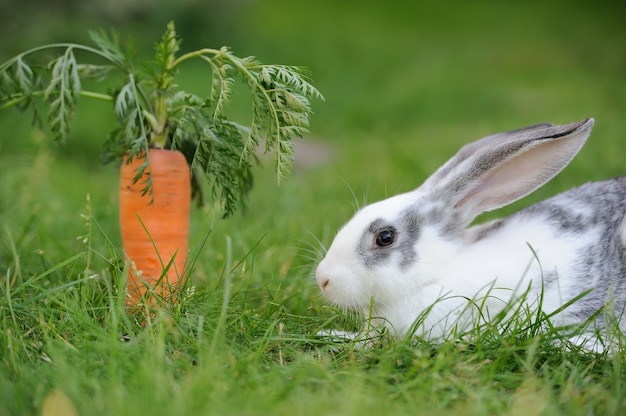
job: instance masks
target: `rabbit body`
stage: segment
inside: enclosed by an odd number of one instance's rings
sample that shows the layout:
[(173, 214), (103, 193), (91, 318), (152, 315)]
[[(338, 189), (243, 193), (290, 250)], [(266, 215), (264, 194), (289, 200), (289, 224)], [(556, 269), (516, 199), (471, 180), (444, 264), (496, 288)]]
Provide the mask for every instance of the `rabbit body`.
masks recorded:
[[(394, 334), (403, 335), (409, 332), (432, 339), (444, 337), (454, 329), (467, 329), (479, 319), (487, 319), (500, 311), (515, 297), (525, 293), (527, 303), (535, 306), (541, 301), (541, 309), (550, 314), (586, 291), (591, 291), (555, 316), (552, 323), (564, 325), (584, 322), (608, 302), (614, 307), (611, 313), (622, 315), (626, 298), (626, 177), (586, 184), (531, 206), (505, 218), (474, 226), (468, 226), (478, 214), (507, 204), (526, 195), (556, 175), (582, 147), (593, 126), (593, 118), (563, 126), (540, 125), (487, 137), (466, 146), (417, 189), (364, 207), (340, 230), (316, 271), (316, 279), (324, 295), (334, 304), (380, 319)], [(598, 318), (600, 327), (605, 320)]]

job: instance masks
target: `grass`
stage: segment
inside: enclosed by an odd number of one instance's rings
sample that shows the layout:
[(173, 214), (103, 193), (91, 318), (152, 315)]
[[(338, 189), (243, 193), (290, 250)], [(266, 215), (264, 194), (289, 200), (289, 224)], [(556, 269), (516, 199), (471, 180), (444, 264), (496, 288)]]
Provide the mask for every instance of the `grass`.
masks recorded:
[(99, 103), (85, 105), (66, 148), (55, 148), (47, 137), (28, 128), (28, 118), (0, 112), (0, 173), (0, 414), (47, 414), (55, 402), (68, 414), (132, 414), (410, 414), (535, 415), (620, 414), (626, 405), (626, 355), (623, 347), (611, 355), (565, 348), (556, 341), (563, 335), (554, 328), (540, 332), (541, 317), (517, 314), (508, 323), (472, 334), (471, 342), (447, 342), (437, 346), (421, 341), (383, 338), (368, 349), (354, 343), (332, 343), (313, 336), (319, 329), (358, 328), (358, 320), (330, 308), (320, 296), (311, 275), (320, 251), (359, 205), (415, 187), (465, 142), (493, 132), (543, 121), (568, 122), (594, 115), (597, 125), (588, 144), (564, 172), (534, 195), (494, 215), (501, 215), (580, 183), (623, 174), (623, 141), (626, 86), (624, 79), (624, 32), (618, 13), (609, 7), (564, 3), (461, 2), (452, 6), (348, 2), (318, 1), (294, 6), (288, 0), (275, 0), (247, 6), (232, 40), (238, 54), (255, 54), (264, 61), (308, 65), (327, 101), (316, 105), (311, 138), (332, 147), (333, 158), (323, 165), (297, 170), (292, 179), (278, 189), (269, 168), (259, 169), (248, 212), (223, 222), (212, 207), (196, 208), (192, 214), (191, 257), (196, 259), (190, 274), (195, 291), (190, 291), (174, 309), (155, 309), (144, 326), (139, 316), (126, 314), (119, 288), (123, 279), (117, 221), (117, 169), (96, 162), (102, 141), (93, 139), (93, 131), (109, 131)]

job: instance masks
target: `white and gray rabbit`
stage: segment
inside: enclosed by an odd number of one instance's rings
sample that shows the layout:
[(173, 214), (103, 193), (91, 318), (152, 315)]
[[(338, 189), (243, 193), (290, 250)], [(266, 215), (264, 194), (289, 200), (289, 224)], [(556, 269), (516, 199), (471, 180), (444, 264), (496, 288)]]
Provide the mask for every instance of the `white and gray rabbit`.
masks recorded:
[[(589, 293), (553, 317), (553, 323), (563, 325), (583, 323), (607, 303), (613, 305), (613, 314), (622, 314), (626, 297), (626, 177), (586, 184), (531, 206), (505, 218), (474, 226), (469, 225), (480, 214), (506, 205), (523, 197), (544, 184), (564, 168), (580, 150), (592, 129), (594, 119), (563, 125), (542, 124), (485, 137), (465, 146), (417, 189), (364, 207), (340, 230), (316, 270), (316, 280), (326, 298), (338, 306), (378, 318), (396, 335), (404, 335), (408, 332), (431, 339), (445, 337), (454, 329), (467, 329), (479, 318), (475, 308), (468, 307), (472, 300), (482, 305), (482, 320), (502, 310), (511, 299), (525, 291), (528, 303), (537, 302), (543, 290), (542, 310), (549, 314), (590, 289)], [(601, 327), (604, 321), (601, 314), (596, 323)]]

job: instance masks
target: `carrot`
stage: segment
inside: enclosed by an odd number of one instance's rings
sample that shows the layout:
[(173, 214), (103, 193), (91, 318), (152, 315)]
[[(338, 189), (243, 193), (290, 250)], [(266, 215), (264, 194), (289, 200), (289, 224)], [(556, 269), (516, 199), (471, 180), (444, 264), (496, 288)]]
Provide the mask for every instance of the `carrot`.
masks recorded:
[[(120, 185), (120, 221), (122, 242), (126, 258), (129, 262), (127, 288), (127, 306), (134, 306), (145, 295), (149, 288), (154, 288), (158, 294), (168, 299), (172, 297), (173, 290), (181, 284), (187, 254), (191, 190), (190, 171), (184, 155), (178, 151), (151, 149), (148, 154), (150, 163), (141, 179), (133, 183), (137, 170), (145, 161), (145, 157), (135, 157), (129, 164), (125, 157), (121, 166)], [(151, 174), (152, 193), (141, 195), (149, 174)]]

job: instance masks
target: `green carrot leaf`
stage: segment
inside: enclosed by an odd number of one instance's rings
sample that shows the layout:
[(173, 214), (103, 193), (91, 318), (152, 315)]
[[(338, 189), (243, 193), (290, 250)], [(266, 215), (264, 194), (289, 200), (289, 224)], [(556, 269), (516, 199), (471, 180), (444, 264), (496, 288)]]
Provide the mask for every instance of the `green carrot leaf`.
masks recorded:
[(69, 124), (75, 108), (75, 105), (81, 90), (81, 84), (76, 61), (72, 48), (68, 47), (64, 54), (52, 62), (50, 83), (44, 92), (44, 100), (49, 106), (48, 118), (53, 136), (57, 142), (63, 143), (69, 131)]
[(121, 50), (119, 34), (113, 30), (110, 35), (103, 30), (98, 30), (89, 32), (90, 37), (94, 43), (98, 46), (104, 58), (113, 63), (118, 67), (126, 70), (130, 70), (126, 54)]

